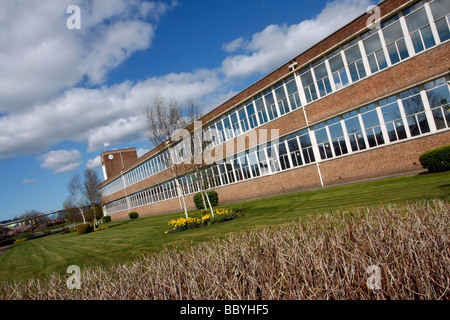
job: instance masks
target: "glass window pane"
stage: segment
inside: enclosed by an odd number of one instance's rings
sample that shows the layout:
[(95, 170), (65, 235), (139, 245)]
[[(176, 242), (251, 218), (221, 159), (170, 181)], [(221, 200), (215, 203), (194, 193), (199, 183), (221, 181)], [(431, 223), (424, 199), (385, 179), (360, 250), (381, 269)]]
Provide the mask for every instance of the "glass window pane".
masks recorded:
[(348, 65), (362, 58), (358, 45), (354, 45), (354, 46), (346, 50), (345, 49), (345, 54)]
[(418, 31), (412, 34), (411, 33), (411, 38), (414, 48), (414, 49), (416, 53), (420, 52), (424, 50), (424, 48), (421, 37), (420, 32), (421, 31)]
[(323, 63), (318, 66), (314, 68), (314, 72), (316, 77), (316, 79), (321, 79), (327, 76), (329, 76), (328, 75), (325, 63)]
[(343, 61), (341, 55), (339, 54), (329, 60), (330, 68), (333, 73), (338, 70), (345, 67), (344, 66)]
[(397, 22), (383, 29), (383, 35), (387, 44), (389, 44), (399, 39), (404, 37), (401, 27), (400, 23), (397, 21)]
[(432, 34), (431, 28), (432, 27), (428, 26), (420, 30), (423, 38), (424, 43), (426, 48), (429, 48), (435, 45), (435, 43), (434, 38)]
[(436, 25), (441, 42), (443, 42), (449, 39), (450, 38), (450, 34), (448, 20), (449, 19), (448, 17), (444, 17), (437, 21), (436, 20)]
[(408, 28), (409, 32), (412, 32), (428, 24), (428, 19), (424, 8), (423, 7), (418, 10), (406, 16), (405, 18)]
[(313, 80), (312, 76), (311, 71), (309, 71), (302, 75), (301, 74), (301, 78), (303, 86), (306, 87), (313, 83)]
[(450, 95), (449, 90), (447, 86), (442, 86), (435, 89), (427, 91), (427, 94), (428, 100), (432, 109), (440, 106), (448, 104), (450, 101)]
[(378, 34), (375, 34), (369, 38), (365, 39), (363, 42), (366, 53), (368, 55), (373, 52), (381, 48), (381, 42)]
[(402, 60), (410, 56), (409, 55), (406, 45), (406, 44), (404, 39), (400, 39), (402, 40), (397, 41), (397, 47), (400, 54), (400, 56)]
[(441, 17), (450, 13), (450, 2), (447, 0), (436, 0), (432, 2), (431, 1), (430, 5), (433, 15), (434, 18), (437, 19)]

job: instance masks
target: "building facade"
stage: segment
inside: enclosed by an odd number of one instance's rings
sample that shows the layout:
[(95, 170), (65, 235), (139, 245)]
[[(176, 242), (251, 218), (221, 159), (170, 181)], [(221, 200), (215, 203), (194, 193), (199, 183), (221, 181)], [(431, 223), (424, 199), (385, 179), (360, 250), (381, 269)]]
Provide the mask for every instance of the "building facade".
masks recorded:
[(450, 143), (450, 30), (449, 25), (450, 0), (425, 1), (387, 0), (378, 5), (380, 18), (374, 26), (368, 24), (372, 17), (369, 13), (362, 15), (210, 112), (202, 118), (201, 136), (193, 134), (192, 142), (202, 154), (206, 154), (218, 161), (204, 163), (199, 172), (186, 165), (180, 179), (175, 179), (167, 162), (167, 151), (180, 164), (190, 159), (192, 155), (184, 140), (167, 147), (159, 146), (146, 154), (115, 171), (108, 172), (107, 178), (101, 185), (103, 211), (114, 219), (127, 218), (130, 211), (137, 211), (141, 215), (180, 211), (180, 195), (185, 194), (188, 207), (194, 207), (192, 195), (198, 191), (201, 183), (218, 192), (221, 203), (309, 189), (422, 170), (418, 157), (424, 151)]

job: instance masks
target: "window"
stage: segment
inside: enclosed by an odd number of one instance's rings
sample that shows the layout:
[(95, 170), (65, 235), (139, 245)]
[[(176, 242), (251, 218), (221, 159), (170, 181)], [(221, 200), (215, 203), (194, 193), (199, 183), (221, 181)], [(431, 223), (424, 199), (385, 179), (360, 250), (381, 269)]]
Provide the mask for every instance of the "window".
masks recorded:
[(230, 119), (229, 119), (228, 115), (227, 115), (223, 117), (224, 132), (226, 133), (226, 139), (229, 139), (227, 140), (234, 138), (233, 132)]
[(312, 75), (310, 70), (301, 75), (301, 79), (304, 90), (305, 95), (308, 103), (318, 99), (317, 93), (315, 87)]
[(291, 109), (294, 110), (300, 107), (301, 103), (300, 99), (296, 82), (294, 76), (291, 76), (291, 77), (285, 80), (286, 87), (289, 101), (290, 103)]
[(308, 129), (303, 129), (305, 130), (302, 130), (297, 133), (300, 144), (302, 151), (303, 157), (305, 164), (316, 161), (315, 160), (314, 154), (313, 150), (312, 145), (310, 138), (309, 131)]
[(257, 177), (260, 176), (260, 172), (257, 155), (256, 154), (256, 149), (250, 149), (248, 152), (248, 161), (252, 175), (253, 177)]
[[(211, 147), (213, 146), (212, 140), (213, 140), (211, 129), (210, 127), (209, 127), (205, 129), (203, 133), (204, 139), (203, 144), (203, 148), (206, 150)], [(152, 167), (152, 171), (155, 169), (153, 164)]]
[(430, 82), (424, 85), (430, 106), (436, 126), (438, 130), (448, 128), (450, 127), (450, 94), (448, 86), (445, 78), (441, 78)]
[(332, 90), (325, 62), (324, 62), (313, 68), (314, 69), (314, 73), (316, 78), (317, 84), (319, 91), (320, 96), (322, 97), (332, 92)]
[(255, 103), (256, 109), (258, 116), (259, 122), (261, 125), (266, 123), (267, 121), (268, 123), (268, 118), (263, 100), (262, 95), (259, 95), (255, 97)]
[(246, 153), (240, 153), (238, 156), (239, 161), (244, 179), (248, 179), (251, 178), (251, 175), (247, 160)]
[(281, 82), (274, 87), (274, 88), (277, 101), (279, 107), (280, 115), (282, 115), (289, 112), (290, 111), (289, 106), (284, 88), (283, 82)]
[(423, 103), (420, 95), (420, 91), (418, 87), (406, 91), (399, 94), (402, 101), (403, 108), (406, 116), (406, 120), (410, 130), (411, 136), (415, 136), (420, 135), (424, 133), (430, 132), (429, 124), (426, 117)]
[(276, 107), (274, 97), (273, 99), (273, 94), (271, 89), (268, 90), (264, 92), (264, 97), (265, 103), (267, 107), (267, 111), (270, 121), (278, 117), (278, 112)]
[(387, 67), (387, 63), (384, 54), (379, 36), (376, 29), (371, 30), (362, 35), (364, 48), (366, 52), (368, 60), (372, 74)]
[[(389, 19), (388, 21), (384, 22), (387, 26), (383, 28), (382, 32), (385, 40), (390, 59), (392, 64), (394, 64), (404, 59), (409, 57), (409, 55), (404, 38), (403, 32), (399, 21), (398, 20), (398, 15), (393, 16), (395, 17)], [(393, 23), (391, 22), (396, 21)]]
[(327, 158), (332, 158), (333, 156), (330, 145), (328, 134), (325, 127), (325, 123), (323, 122), (319, 124), (314, 126), (313, 128), (316, 138), (318, 145), (319, 152), (322, 160), (329, 159)]
[[(357, 81), (362, 78), (366, 77), (366, 73), (364, 67), (360, 50), (358, 45), (357, 43), (352, 46), (344, 51), (348, 66), (352, 80), (353, 81)], [(355, 40), (351, 42), (349, 43), (351, 44), (357, 41), (355, 41)]]
[(438, 32), (441, 42), (447, 41), (450, 37), (449, 27), (450, 25), (450, 2), (447, 0), (436, 0), (432, 2), (431, 1), (430, 5)]
[(272, 142), (269, 142), (268, 141), (266, 150), (269, 163), (270, 167), (272, 172), (276, 172), (280, 171), (280, 167), (278, 158), (277, 157), (276, 149)]
[(371, 104), (367, 106), (359, 109), (363, 122), (365, 129), (366, 136), (370, 147), (375, 147), (381, 145), (385, 143), (381, 128), (380, 121), (377, 113), (375, 104)]
[(240, 126), (236, 112), (234, 112), (230, 114), (230, 118), (234, 135), (235, 137), (239, 135), (240, 135), (241, 131)]
[(235, 176), (237, 180), (238, 181), (244, 180), (243, 179), (243, 175), (241, 171), (241, 167), (239, 162), (238, 159), (237, 155), (234, 155), (233, 160), (234, 170)]
[(251, 102), (250, 100), (247, 104), (246, 102), (246, 109), (248, 117), (248, 121), (251, 129), (255, 128), (258, 125), (255, 113), (255, 111), (252, 100)]
[(344, 87), (349, 83), (347, 74), (345, 70), (344, 64), (340, 53), (329, 59), (330, 68), (332, 73), (333, 80), (337, 89)]
[[(411, 13), (409, 13), (410, 9), (404, 10), (405, 18), (408, 29), (410, 33), (411, 39), (413, 43), (414, 49), (416, 53), (423, 51), (425, 48), (429, 48), (435, 45), (435, 43), (429, 23), (426, 13), (425, 8), (421, 6), (421, 8)], [(407, 12), (410, 14), (406, 15), (406, 13)]]
[(347, 147), (344, 136), (339, 116), (335, 118), (327, 121), (328, 128), (330, 133), (331, 140), (335, 156), (340, 156), (340, 155), (348, 153)]
[(343, 115), (345, 126), (348, 136), (350, 144), (352, 151), (357, 151), (366, 149), (366, 145), (358, 115), (358, 111), (355, 110), (349, 113)]
[(220, 177), (224, 185), (229, 184), (226, 168), (225, 170), (225, 164), (220, 164), (218, 165), (220, 173)]
[(289, 151), (292, 163), (294, 167), (296, 167), (302, 165), (303, 163), (301, 155), (300, 147), (297, 140), (297, 136), (296, 134), (292, 134), (286, 137), (286, 141)]
[(281, 168), (281, 170), (285, 170), (290, 168), (291, 166), (289, 160), (288, 150), (286, 145), (284, 139), (281, 139), (281, 141), (278, 145), (279, 161)]
[(239, 114), (240, 121), (240, 125), (242, 132), (245, 132), (249, 130), (249, 125), (245, 109), (243, 106), (236, 112)]
[(257, 154), (259, 161), (259, 165), (261, 173), (261, 175), (266, 175), (270, 173), (269, 169), (269, 165), (267, 159), (265, 151), (265, 148), (262, 146), (258, 146), (257, 149)]
[(214, 180), (215, 186), (221, 186), (222, 184), (220, 177), (220, 174), (219, 169), (217, 165), (213, 165), (210, 170), (212, 176)]
[(232, 161), (233, 160), (229, 159), (225, 162), (225, 167), (229, 183), (231, 183), (235, 182), (235, 178), (233, 173), (234, 169), (233, 166)]
[(400, 111), (395, 95), (390, 97), (385, 99), (379, 102), (382, 112), (389, 138), (391, 142), (403, 139), (407, 137)]

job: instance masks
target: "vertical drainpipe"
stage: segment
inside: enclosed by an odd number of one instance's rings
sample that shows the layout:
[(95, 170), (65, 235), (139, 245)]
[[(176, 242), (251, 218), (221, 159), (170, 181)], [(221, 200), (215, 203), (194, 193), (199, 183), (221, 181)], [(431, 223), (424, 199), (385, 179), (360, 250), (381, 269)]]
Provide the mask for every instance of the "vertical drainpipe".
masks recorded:
[(125, 180), (123, 175), (123, 171), (120, 172), (120, 173), (122, 181), (124, 188), (125, 197), (127, 205), (128, 213), (132, 212), (131, 211), (131, 207), (128, 196), (127, 195)]

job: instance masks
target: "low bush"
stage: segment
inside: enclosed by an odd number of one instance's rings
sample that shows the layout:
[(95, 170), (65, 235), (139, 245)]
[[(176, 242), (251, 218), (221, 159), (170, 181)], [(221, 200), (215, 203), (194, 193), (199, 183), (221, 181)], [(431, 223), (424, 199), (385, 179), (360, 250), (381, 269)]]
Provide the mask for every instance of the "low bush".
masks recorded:
[(139, 216), (140, 215), (136, 212), (130, 212), (129, 215), (130, 219), (137, 219)]
[(111, 217), (109, 216), (103, 216), (102, 218), (102, 222), (105, 223), (111, 222)]
[(447, 145), (440, 147), (427, 151), (420, 155), (419, 160), (424, 168), (431, 172), (430, 173), (450, 170), (450, 145)]
[(77, 233), (80, 235), (88, 233), (92, 231), (92, 226), (91, 226), (88, 224), (80, 224), (82, 225), (78, 225), (76, 228)]
[[(214, 207), (218, 205), (219, 204), (219, 200), (218, 193), (215, 191), (207, 191), (207, 194), (210, 201), (212, 207)], [(197, 209), (202, 210), (200, 209), (205, 209), (203, 203), (203, 201), (201, 193), (198, 193), (193, 196), (194, 203)], [(206, 198), (205, 201), (207, 202)]]

